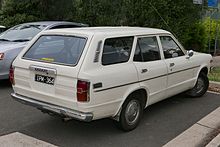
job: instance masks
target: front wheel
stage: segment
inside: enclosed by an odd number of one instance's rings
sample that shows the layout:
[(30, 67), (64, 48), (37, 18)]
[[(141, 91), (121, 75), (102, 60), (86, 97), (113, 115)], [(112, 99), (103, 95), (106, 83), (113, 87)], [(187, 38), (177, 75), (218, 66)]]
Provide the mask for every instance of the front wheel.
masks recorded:
[(187, 92), (187, 96), (188, 95), (192, 97), (200, 97), (204, 95), (207, 91), (209, 86), (209, 81), (207, 75), (203, 73), (200, 73), (195, 86), (190, 90)]
[(123, 105), (122, 108), (120, 115), (120, 118), (117, 124), (122, 130), (126, 131), (130, 131), (136, 128), (138, 125), (141, 119), (143, 112), (143, 107), (139, 99), (134, 96), (132, 96), (128, 98)]

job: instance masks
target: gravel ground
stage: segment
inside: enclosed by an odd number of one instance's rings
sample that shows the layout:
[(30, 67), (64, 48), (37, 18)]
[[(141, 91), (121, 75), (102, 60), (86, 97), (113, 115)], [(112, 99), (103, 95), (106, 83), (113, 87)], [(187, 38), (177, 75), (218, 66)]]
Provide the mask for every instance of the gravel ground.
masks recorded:
[[(210, 81), (209, 90), (212, 91), (220, 93), (220, 84), (216, 83), (214, 84), (211, 82)], [(220, 67), (220, 56), (215, 56), (214, 58), (213, 56), (213, 61), (211, 66), (214, 67)]]
[(220, 93), (220, 82), (214, 82), (216, 83), (210, 82), (209, 89), (211, 91)]
[(213, 56), (213, 61), (211, 66), (216, 67), (220, 67), (220, 56), (215, 56), (214, 58)]

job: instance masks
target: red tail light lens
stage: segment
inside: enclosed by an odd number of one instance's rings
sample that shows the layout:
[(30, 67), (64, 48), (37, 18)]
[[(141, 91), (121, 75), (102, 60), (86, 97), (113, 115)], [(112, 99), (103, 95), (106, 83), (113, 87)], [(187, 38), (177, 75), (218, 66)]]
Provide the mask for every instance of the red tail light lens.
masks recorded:
[(78, 80), (77, 85), (77, 101), (80, 102), (88, 102), (90, 99), (89, 95), (90, 83), (86, 81)]
[(12, 85), (15, 85), (14, 74), (14, 69), (11, 65), (9, 73), (9, 79)]

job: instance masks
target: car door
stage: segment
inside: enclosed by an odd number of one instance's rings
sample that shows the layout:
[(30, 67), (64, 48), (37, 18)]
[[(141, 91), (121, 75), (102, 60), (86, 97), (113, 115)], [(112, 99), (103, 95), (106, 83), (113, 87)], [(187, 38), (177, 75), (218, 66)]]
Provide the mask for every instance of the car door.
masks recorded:
[(173, 36), (167, 35), (163, 36), (160, 36), (160, 41), (163, 52), (164, 58), (164, 60), (168, 68), (168, 76), (167, 87), (166, 96), (168, 97), (184, 91), (192, 87), (192, 85), (194, 74), (195, 64), (193, 60), (193, 59), (188, 58), (187, 55), (185, 55), (184, 51), (177, 42), (177, 40), (175, 40)]
[(167, 68), (166, 63), (162, 60), (161, 59), (161, 51), (159, 48), (158, 42), (158, 38), (155, 36), (144, 36), (142, 37), (138, 37), (137, 39), (136, 48), (133, 61), (134, 61), (134, 65), (136, 66), (138, 74), (140, 85), (140, 86), (145, 88), (148, 92), (148, 97), (149, 97), (148, 101), (148, 105), (155, 103), (165, 98), (164, 96), (166, 87), (167, 85)]

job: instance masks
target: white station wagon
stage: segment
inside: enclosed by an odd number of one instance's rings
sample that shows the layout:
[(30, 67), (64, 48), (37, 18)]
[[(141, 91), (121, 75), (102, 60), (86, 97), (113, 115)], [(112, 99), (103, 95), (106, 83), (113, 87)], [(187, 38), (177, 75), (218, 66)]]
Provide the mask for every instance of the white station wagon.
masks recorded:
[(35, 107), (50, 114), (58, 114), (65, 118), (70, 119), (72, 118), (87, 122), (108, 117), (114, 119), (116, 123), (125, 131), (129, 131), (136, 128), (140, 121), (144, 108), (159, 101), (177, 94), (184, 92), (193, 97), (199, 97), (205, 94), (208, 88), (209, 82), (207, 76), (210, 67), (211, 55), (199, 53), (191, 51), (186, 51), (170, 32), (159, 29), (132, 27), (91, 27), (89, 28), (79, 28), (50, 30), (43, 32), (34, 38), (31, 42), (18, 56), (14, 61), (10, 71), (10, 79), (13, 85), (14, 93), (11, 94), (13, 98), (21, 102)]

